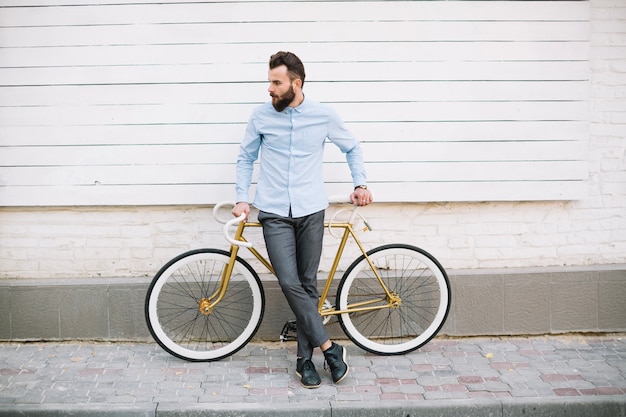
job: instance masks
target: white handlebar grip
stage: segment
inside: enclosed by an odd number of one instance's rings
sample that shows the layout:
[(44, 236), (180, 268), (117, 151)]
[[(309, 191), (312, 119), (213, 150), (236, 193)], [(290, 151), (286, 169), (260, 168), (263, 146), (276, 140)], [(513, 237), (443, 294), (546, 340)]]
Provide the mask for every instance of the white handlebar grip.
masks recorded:
[(328, 197), (328, 200), (330, 204), (338, 204), (351, 203), (349, 196), (350, 195), (340, 194), (335, 194), (337, 195), (332, 195)]
[(222, 207), (226, 206), (230, 206), (234, 207), (236, 203), (229, 201), (223, 201), (216, 204), (213, 209), (213, 215), (216, 220), (220, 223), (225, 224), (231, 219), (229, 218), (222, 218), (218, 216), (218, 212)]
[(227, 241), (234, 245), (241, 246), (248, 248), (250, 248), (253, 246), (250, 242), (246, 242), (233, 239), (229, 234), (229, 228), (234, 225), (245, 220), (246, 215), (243, 214), (238, 217), (230, 220), (226, 222), (223, 229), (224, 235)]

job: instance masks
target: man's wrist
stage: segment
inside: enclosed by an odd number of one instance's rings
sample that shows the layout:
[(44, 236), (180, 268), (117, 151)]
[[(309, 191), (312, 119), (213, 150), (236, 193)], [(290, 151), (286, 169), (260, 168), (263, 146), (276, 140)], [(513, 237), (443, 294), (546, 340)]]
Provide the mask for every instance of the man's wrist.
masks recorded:
[(366, 186), (368, 185), (358, 185), (353, 189), (355, 190), (359, 189), (359, 188), (361, 189), (365, 189), (366, 191), (368, 187)]

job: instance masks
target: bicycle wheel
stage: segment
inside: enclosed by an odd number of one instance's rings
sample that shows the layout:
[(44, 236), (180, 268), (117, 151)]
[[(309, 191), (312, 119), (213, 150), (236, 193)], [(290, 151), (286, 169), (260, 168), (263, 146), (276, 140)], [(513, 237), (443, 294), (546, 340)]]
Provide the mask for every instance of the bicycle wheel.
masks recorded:
[[(357, 345), (367, 351), (378, 354), (391, 355), (407, 353), (421, 347), (436, 335), (443, 325), (448, 314), (451, 301), (449, 280), (443, 268), (433, 256), (421, 249), (410, 245), (398, 244), (389, 244), (371, 250), (367, 253), (389, 291), (398, 301), (394, 306), (358, 312), (339, 314), (339, 321), (346, 335)], [(339, 309), (344, 310), (358, 303), (365, 307), (388, 306), (389, 302), (384, 291), (364, 255), (352, 263), (343, 276), (338, 289), (336, 304)]]
[(237, 258), (228, 287), (223, 299), (209, 311), (207, 305), (213, 301), (212, 297), (217, 291), (223, 271), (229, 263), (230, 256), (228, 252), (216, 249), (200, 249), (187, 252), (171, 260), (156, 274), (147, 292), (145, 304), (145, 316), (150, 332), (158, 344), (165, 350), (176, 357), (191, 361), (211, 361), (218, 360), (233, 354), (243, 347), (256, 333), (263, 317), (265, 300), (261, 282), (257, 274), (244, 260)]

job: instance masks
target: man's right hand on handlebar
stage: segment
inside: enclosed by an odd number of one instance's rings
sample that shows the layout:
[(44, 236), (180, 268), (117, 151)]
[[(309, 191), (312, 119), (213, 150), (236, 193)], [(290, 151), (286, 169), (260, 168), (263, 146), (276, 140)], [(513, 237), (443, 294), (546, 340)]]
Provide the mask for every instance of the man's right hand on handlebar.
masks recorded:
[(247, 221), (250, 213), (250, 207), (248, 203), (246, 202), (238, 202), (234, 207), (231, 212), (235, 217), (239, 217), (240, 215), (245, 214), (245, 218), (244, 221)]

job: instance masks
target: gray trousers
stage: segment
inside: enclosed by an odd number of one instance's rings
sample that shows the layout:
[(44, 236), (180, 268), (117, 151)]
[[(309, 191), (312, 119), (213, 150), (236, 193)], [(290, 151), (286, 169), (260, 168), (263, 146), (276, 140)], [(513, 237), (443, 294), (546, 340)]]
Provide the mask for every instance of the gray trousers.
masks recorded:
[(260, 211), (258, 217), (263, 227), (263, 232), (269, 258), (278, 279), (280, 286), (297, 321), (297, 357), (312, 358), (313, 349), (330, 339), (318, 311), (319, 294), (317, 287), (317, 274), (321, 257), (324, 228), (324, 210), (301, 218), (284, 217), (269, 213)]

